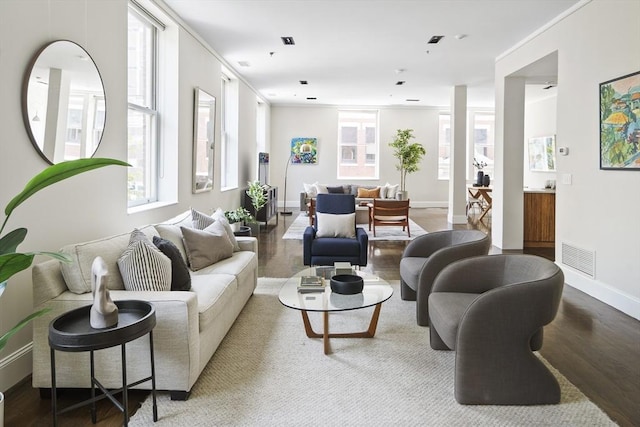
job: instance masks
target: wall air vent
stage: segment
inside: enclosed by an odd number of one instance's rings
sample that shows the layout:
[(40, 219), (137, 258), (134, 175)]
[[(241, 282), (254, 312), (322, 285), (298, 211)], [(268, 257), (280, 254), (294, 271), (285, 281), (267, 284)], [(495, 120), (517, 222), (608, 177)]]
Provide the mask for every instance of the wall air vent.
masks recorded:
[(437, 36), (432, 36), (428, 42), (430, 44), (436, 44), (445, 36), (439, 35), (435, 35)]
[(562, 243), (562, 250), (561, 254), (562, 258), (562, 263), (579, 271), (587, 275), (592, 278), (595, 278), (595, 252), (582, 249), (566, 243)]
[(295, 41), (294, 41), (293, 37), (289, 36), (282, 36), (281, 39), (284, 45), (295, 45)]

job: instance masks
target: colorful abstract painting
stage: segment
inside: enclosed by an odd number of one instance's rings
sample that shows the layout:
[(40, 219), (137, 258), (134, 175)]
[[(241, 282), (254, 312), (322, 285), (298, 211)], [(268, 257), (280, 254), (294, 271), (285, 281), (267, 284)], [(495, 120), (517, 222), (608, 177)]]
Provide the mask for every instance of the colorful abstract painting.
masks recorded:
[(291, 139), (291, 163), (298, 164), (317, 164), (317, 138), (307, 138), (300, 137)]
[(640, 71), (635, 73), (620, 77), (600, 84), (600, 169), (633, 170), (640, 170)]
[(542, 137), (530, 138), (528, 144), (529, 166), (531, 171), (536, 171), (547, 172), (556, 170), (555, 161), (555, 136), (546, 136)]

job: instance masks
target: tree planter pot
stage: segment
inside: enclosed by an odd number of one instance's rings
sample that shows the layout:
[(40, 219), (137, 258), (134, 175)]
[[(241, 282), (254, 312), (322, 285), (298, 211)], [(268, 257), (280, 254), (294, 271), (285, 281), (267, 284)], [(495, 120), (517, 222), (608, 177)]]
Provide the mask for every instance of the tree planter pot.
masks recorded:
[(408, 191), (397, 191), (396, 194), (396, 200), (402, 201), (403, 200), (407, 200), (408, 198)]

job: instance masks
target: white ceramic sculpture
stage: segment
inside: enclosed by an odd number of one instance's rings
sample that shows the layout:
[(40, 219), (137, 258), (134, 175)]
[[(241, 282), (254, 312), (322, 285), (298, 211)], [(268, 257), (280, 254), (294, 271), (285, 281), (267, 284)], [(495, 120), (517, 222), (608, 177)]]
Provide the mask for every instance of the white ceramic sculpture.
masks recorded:
[(111, 300), (107, 286), (109, 277), (108, 273), (108, 269), (104, 260), (100, 257), (96, 257), (92, 264), (92, 280), (93, 302), (90, 313), (90, 323), (92, 328), (97, 329), (105, 329), (117, 325), (118, 321), (118, 309), (114, 302)]

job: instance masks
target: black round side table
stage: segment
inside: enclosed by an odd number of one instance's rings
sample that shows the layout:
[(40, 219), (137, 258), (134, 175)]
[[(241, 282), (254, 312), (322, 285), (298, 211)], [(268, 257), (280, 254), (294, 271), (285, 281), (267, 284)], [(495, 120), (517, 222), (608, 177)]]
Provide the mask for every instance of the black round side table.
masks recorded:
[(246, 236), (251, 237), (252, 233), (251, 232), (251, 228), (247, 226), (240, 226), (240, 228), (239, 230), (234, 232), (234, 235), (237, 236)]
[[(152, 329), (156, 326), (155, 308), (150, 302), (136, 300), (114, 301), (118, 308), (118, 322), (116, 326), (104, 329), (95, 329), (90, 326), (90, 315), (91, 305), (72, 310), (57, 317), (49, 324), (49, 340), (51, 360), (51, 375), (53, 424), (57, 427), (57, 415), (88, 404), (92, 404), (91, 411), (92, 422), (96, 424), (96, 409), (95, 402), (106, 397), (124, 414), (124, 425), (128, 426), (128, 388), (138, 385), (151, 380), (153, 405), (153, 420), (157, 421), (157, 410), (155, 386), (155, 372)], [(91, 392), (91, 398), (87, 400), (58, 411), (57, 405), (56, 382), (55, 350), (67, 352), (90, 352)], [(95, 378), (94, 361), (94, 351), (112, 347), (121, 345), (122, 369), (122, 389), (109, 391)], [(149, 335), (151, 375), (131, 384), (127, 384), (126, 367), (126, 351), (125, 344), (145, 335)], [(122, 404), (113, 396), (122, 391)], [(96, 397), (95, 391), (96, 385), (104, 394)]]

